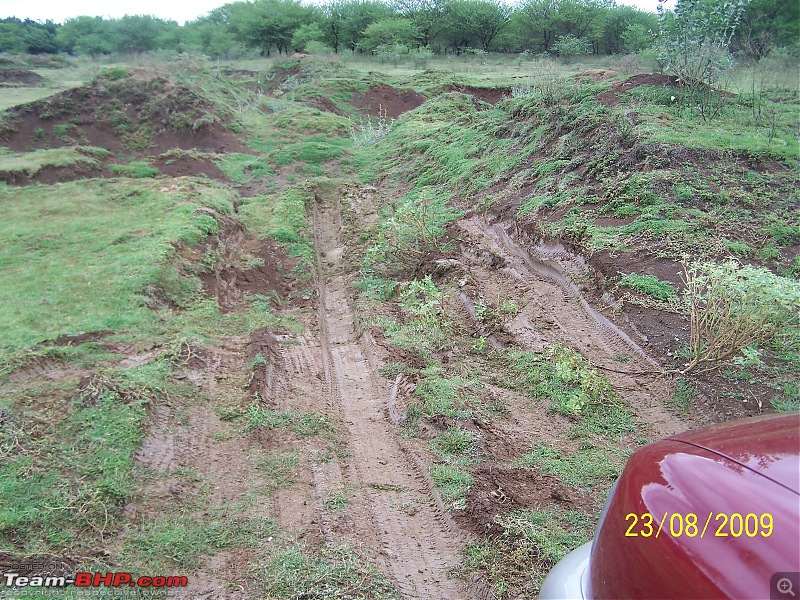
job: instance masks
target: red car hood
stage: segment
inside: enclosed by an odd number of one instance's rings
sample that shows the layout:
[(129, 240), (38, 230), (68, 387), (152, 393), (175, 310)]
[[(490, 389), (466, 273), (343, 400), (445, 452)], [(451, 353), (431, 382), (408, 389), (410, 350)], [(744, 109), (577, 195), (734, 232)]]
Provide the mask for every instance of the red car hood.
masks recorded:
[(719, 425), (697, 432), (691, 431), (676, 435), (672, 439), (713, 452), (757, 473), (800, 495), (800, 413), (792, 412), (787, 414), (762, 416)]

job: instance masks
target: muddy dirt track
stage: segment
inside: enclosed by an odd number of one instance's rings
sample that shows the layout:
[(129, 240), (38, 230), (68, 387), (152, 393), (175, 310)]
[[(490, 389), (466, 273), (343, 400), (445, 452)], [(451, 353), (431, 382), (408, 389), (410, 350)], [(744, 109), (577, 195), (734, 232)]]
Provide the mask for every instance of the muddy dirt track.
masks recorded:
[[(369, 352), (359, 334), (346, 292), (346, 283), (341, 262), (344, 246), (341, 237), (341, 211), (334, 202), (317, 196), (314, 211), (314, 220), (319, 282), (319, 313), (326, 391), (347, 426), (348, 444), (352, 453), (349, 467), (350, 484), (362, 491), (367, 513), (362, 523), (367, 543), (379, 546), (389, 570), (404, 597), (454, 599), (462, 596), (455, 582), (448, 579), (447, 571), (458, 564), (462, 540), (435, 501), (423, 467), (419, 467), (398, 443), (386, 418), (386, 405), (390, 390), (377, 375), (375, 367), (369, 360)], [(413, 515), (403, 508), (414, 505)]]

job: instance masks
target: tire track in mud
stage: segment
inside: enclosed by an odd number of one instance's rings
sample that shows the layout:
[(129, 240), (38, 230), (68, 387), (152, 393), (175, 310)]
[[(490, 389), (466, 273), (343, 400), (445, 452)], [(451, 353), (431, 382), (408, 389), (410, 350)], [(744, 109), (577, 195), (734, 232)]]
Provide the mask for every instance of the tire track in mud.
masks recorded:
[(359, 524), (365, 528), (363, 540), (374, 552), (382, 554), (388, 571), (404, 598), (451, 600), (467, 597), (455, 581), (448, 578), (448, 571), (458, 564), (463, 540), (460, 534), (448, 525), (447, 515), (437, 503), (425, 466), (416, 463), (397, 441), (385, 414), (390, 389), (372, 370), (367, 349), (358, 335), (354, 315), (350, 307), (346, 290), (347, 283), (341, 260), (344, 244), (340, 236), (341, 224), (338, 199), (332, 207), (317, 196), (314, 206), (314, 222), (319, 284), (319, 313), (325, 384), (328, 395), (337, 406), (346, 427), (351, 455), (348, 476), (365, 501), (370, 523)]
[[(490, 283), (500, 289), (516, 288), (522, 292), (520, 311), (507, 328), (522, 347), (538, 351), (552, 341), (537, 328), (536, 321), (550, 322), (558, 328), (560, 335), (568, 345), (578, 348), (599, 368), (614, 372), (609, 378), (612, 385), (640, 417), (652, 426), (655, 434), (661, 437), (682, 431), (687, 427), (663, 407), (663, 400), (669, 393), (668, 385), (653, 372), (660, 366), (642, 350), (629, 336), (606, 317), (590, 306), (578, 287), (560, 265), (558, 260), (562, 253), (552, 249), (543, 251), (539, 257), (535, 248), (527, 249), (517, 242), (509, 231), (514, 225), (507, 223), (490, 223), (477, 215), (459, 222), (460, 227), (478, 246), (504, 259), (506, 265), (500, 270), (488, 268), (473, 261), (469, 268), (480, 276), (474, 278), (484, 286)], [(614, 361), (613, 356), (627, 355), (631, 360), (625, 364)]]

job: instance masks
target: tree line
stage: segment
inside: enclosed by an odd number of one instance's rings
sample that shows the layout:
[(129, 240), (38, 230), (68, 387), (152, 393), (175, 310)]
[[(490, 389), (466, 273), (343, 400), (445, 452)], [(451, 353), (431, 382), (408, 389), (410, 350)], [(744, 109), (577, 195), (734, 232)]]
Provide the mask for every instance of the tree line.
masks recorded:
[[(497, 52), (563, 55), (633, 53), (653, 47), (663, 26), (656, 14), (617, 4), (612, 0), (523, 0), (511, 7), (501, 0), (333, 0), (322, 6), (307, 5), (297, 0), (259, 0), (226, 4), (185, 25), (147, 15), (129, 15), (117, 19), (83, 16), (68, 19), (62, 24), (10, 18), (0, 20), (0, 53), (63, 53), (94, 56), (117, 53), (140, 53), (160, 50), (204, 54), (212, 58), (234, 58), (255, 51), (263, 55), (299, 51), (340, 53), (423, 50), (436, 53)], [(776, 47), (797, 47), (800, 36), (800, 4), (795, 0), (750, 0), (746, 4), (735, 0), (742, 7), (737, 29), (730, 41), (730, 48), (760, 59)], [(699, 0), (709, 14), (719, 13), (718, 7), (729, 5), (732, 0)]]

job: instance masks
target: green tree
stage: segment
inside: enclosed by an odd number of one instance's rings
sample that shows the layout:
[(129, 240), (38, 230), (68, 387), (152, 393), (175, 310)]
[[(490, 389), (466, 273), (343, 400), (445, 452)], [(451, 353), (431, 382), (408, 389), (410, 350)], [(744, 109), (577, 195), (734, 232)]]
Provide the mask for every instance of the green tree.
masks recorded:
[(464, 47), (475, 44), (488, 52), (491, 47), (492, 43), (508, 24), (511, 12), (510, 8), (499, 0), (453, 0), (448, 4), (444, 30), (441, 35), (458, 54)]
[(325, 37), (325, 33), (321, 28), (318, 23), (312, 22), (300, 26), (294, 33), (291, 40), (291, 44), (293, 48), (304, 53), (308, 44), (312, 42), (324, 42)]
[(326, 37), (325, 41), (338, 53), (342, 49), (356, 50), (359, 46), (366, 28), (372, 23), (395, 15), (394, 10), (386, 3), (375, 0), (335, 0), (324, 6), (322, 21)]
[(396, 9), (406, 18), (411, 20), (417, 27), (421, 35), (421, 44), (428, 47), (432, 40), (442, 33), (446, 25), (446, 19), (448, 11), (448, 0), (394, 0)]
[(240, 2), (226, 5), (230, 10), (229, 20), (232, 32), (245, 46), (258, 49), (264, 54), (269, 55), (273, 47), (278, 49), (279, 54), (284, 53), (288, 54), (293, 34), (303, 23), (309, 20), (311, 13), (310, 9), (304, 6), (298, 0), (258, 0), (252, 3)]
[(387, 18), (371, 23), (364, 31), (363, 38), (359, 45), (365, 50), (373, 51), (379, 47), (396, 46), (403, 46), (407, 49), (417, 44), (421, 37), (421, 33), (413, 22), (404, 18)]
[(111, 53), (114, 49), (110, 22), (98, 17), (80, 16), (74, 18), (66, 19), (56, 34), (56, 40), (60, 49), (70, 54), (86, 54), (94, 57), (101, 54)]
[(158, 40), (174, 22), (167, 22), (150, 15), (127, 15), (111, 22), (111, 39), (116, 51), (123, 53), (140, 53), (152, 51), (158, 48)]
[(729, 50), (729, 45), (744, 11), (746, 0), (678, 0), (673, 13), (663, 10), (663, 4), (659, 4), (660, 30), (660, 39), (659, 50), (662, 60), (667, 64), (667, 68), (682, 80), (684, 84), (696, 90), (706, 87), (715, 82), (724, 71), (733, 65)]
[(800, 4), (795, 0), (750, 0), (745, 8), (739, 25), (732, 41), (733, 49), (744, 52), (756, 59), (760, 59), (768, 55), (773, 48), (778, 47), (793, 46), (797, 47), (800, 42)]

